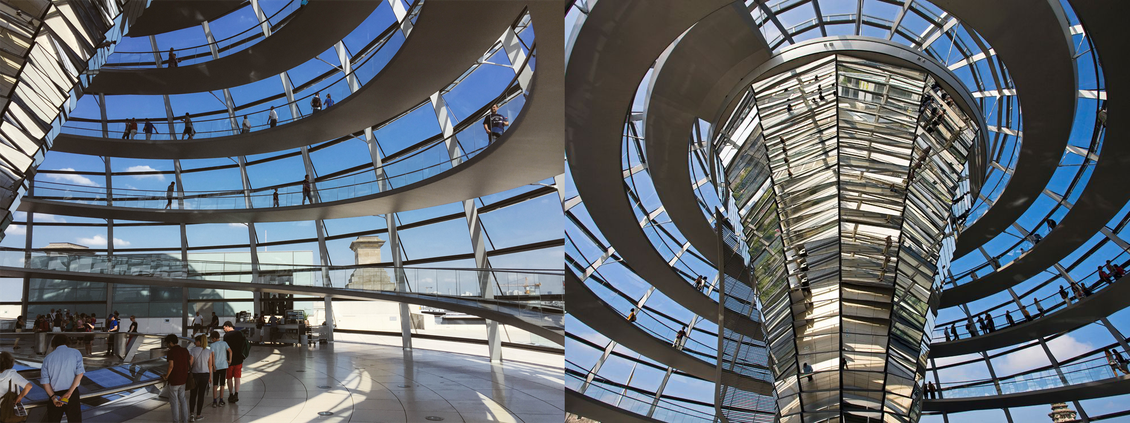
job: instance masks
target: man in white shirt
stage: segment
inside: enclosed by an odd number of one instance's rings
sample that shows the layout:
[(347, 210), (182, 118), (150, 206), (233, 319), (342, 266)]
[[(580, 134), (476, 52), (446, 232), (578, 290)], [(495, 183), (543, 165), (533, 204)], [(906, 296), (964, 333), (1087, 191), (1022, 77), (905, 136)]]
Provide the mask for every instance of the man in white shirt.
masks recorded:
[(274, 106), (272, 106), (269, 113), (269, 127), (273, 128), (277, 125), (278, 119), (278, 115), (276, 111)]
[(203, 319), (199, 312), (197, 312), (193, 320), (192, 326), (193, 330), (192, 336), (194, 337), (202, 331), (202, 327)]

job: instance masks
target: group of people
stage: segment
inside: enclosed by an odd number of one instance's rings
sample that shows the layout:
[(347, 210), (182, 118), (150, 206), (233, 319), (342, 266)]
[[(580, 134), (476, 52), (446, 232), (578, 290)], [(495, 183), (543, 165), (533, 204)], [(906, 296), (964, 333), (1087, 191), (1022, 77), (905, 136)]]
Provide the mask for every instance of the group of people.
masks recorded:
[[(125, 125), (125, 129), (122, 136), (122, 139), (134, 139), (138, 131), (138, 124), (136, 118), (131, 118), (126, 120)], [(144, 119), (143, 130), (146, 140), (150, 140), (153, 134), (158, 133), (155, 126), (147, 119)]]
[[(168, 368), (162, 377), (168, 381), (169, 397), (173, 421), (178, 423), (202, 421), (204, 400), (209, 390), (213, 399), (211, 407), (218, 408), (239, 401), (239, 391), (243, 365), (249, 345), (242, 332), (234, 328), (232, 322), (228, 321), (223, 324), (223, 336), (217, 331), (194, 336), (194, 345), (189, 348), (181, 347), (179, 338), (173, 333), (165, 337), (165, 344), (169, 349), (166, 356), (168, 360)], [(193, 386), (190, 390), (186, 389), (190, 379)], [(229, 390), (225, 401), (224, 393), (225, 386)]]
[(923, 387), (925, 394), (925, 399), (935, 399), (939, 398), (939, 396), (941, 389), (931, 381), (928, 381)]
[(211, 314), (211, 319), (209, 324), (205, 327), (203, 324), (203, 318), (199, 312), (196, 312), (192, 322), (192, 332), (191, 336), (195, 337), (199, 334), (213, 333), (219, 329), (219, 316), (213, 311)]
[(320, 97), (320, 92), (317, 92), (311, 100), (310, 102), (313, 113), (316, 113), (322, 110), (324, 105), (325, 108), (333, 107), (334, 101), (332, 98), (331, 94), (327, 93), (327, 94), (324, 104)]
[[(1122, 266), (1107, 259), (1105, 265), (1098, 265), (1098, 271), (1099, 281), (1092, 285), (1072, 280), (1067, 281), (1069, 288), (1061, 284), (1058, 288), (1058, 293), (1062, 300), (1064, 305), (1071, 304), (1072, 300), (1078, 300), (1093, 295), (1095, 289), (1104, 283), (1108, 285), (1124, 276), (1126, 272)], [(967, 319), (965, 327), (970, 336), (977, 336), (982, 333), (987, 334), (996, 331), (995, 323), (990, 313), (986, 312)], [(1037, 309), (1035, 317), (1023, 303), (1018, 303), (1018, 308), (1025, 322), (1044, 315), (1046, 311), (1039, 299), (1035, 298), (1032, 305)], [(943, 329), (946, 341), (960, 339), (956, 323)], [(1017, 324), (1010, 311), (1006, 311), (1004, 316), (1009, 326)], [(1049, 220), (1048, 227), (1054, 227), (1055, 222)]]
[[(38, 315), (32, 325), (34, 333), (47, 332), (86, 332), (90, 334), (80, 337), (67, 337), (71, 343), (80, 342), (85, 346), (86, 356), (93, 356), (93, 345), (94, 337), (93, 332), (107, 332), (112, 334), (121, 332), (119, 312), (115, 311), (105, 323), (103, 327), (99, 327), (97, 318), (95, 313), (91, 313), (88, 317), (87, 313), (73, 314), (68, 310), (62, 309), (51, 309), (47, 315)], [(17, 332), (22, 332), (26, 325), (25, 316), (18, 316), (16, 322)], [(136, 333), (138, 328), (136, 316), (130, 316), (131, 323), (127, 333)], [(112, 356), (116, 355), (114, 342), (112, 338), (107, 342), (108, 348), (106, 356)], [(20, 349), (17, 339), (14, 349)]]

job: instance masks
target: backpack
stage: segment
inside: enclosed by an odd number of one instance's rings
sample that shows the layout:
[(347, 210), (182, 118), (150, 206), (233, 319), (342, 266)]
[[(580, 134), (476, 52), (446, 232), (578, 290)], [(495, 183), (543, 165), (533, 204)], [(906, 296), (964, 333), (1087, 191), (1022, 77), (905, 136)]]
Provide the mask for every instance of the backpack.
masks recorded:
[(8, 390), (0, 399), (0, 422), (7, 423), (16, 423), (25, 422), (27, 418), (26, 414), (22, 416), (16, 415), (16, 399), (19, 395), (10, 388), (12, 388), (11, 379), (8, 382)]
[(245, 359), (249, 356), (251, 349), (251, 344), (247, 338), (243, 337), (244, 339), (242, 340), (243, 344), (242, 353), (243, 358)]

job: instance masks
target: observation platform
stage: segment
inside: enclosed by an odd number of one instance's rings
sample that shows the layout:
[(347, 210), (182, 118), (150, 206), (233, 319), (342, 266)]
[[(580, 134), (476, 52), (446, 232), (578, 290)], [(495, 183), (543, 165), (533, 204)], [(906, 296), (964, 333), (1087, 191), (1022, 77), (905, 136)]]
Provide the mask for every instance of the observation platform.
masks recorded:
[(1057, 168), (1069, 139), (1074, 117), (1076, 90), (1076, 78), (1073, 43), (1063, 11), (1057, 2), (1034, 4), (1020, 0), (1008, 0), (999, 2), (951, 1), (941, 3), (945, 10), (979, 33), (992, 47), (1000, 61), (1008, 65), (1008, 71), (1017, 92), (1024, 94), (1018, 98), (1022, 109), (1023, 137), (1015, 168), (1008, 183), (995, 202), (979, 219), (964, 229), (958, 239), (954, 257), (961, 257), (994, 238), (1022, 215), (1038, 198)]
[(1130, 376), (1121, 376), (1100, 380), (1078, 383), (1060, 387), (999, 395), (993, 393), (982, 396), (939, 399), (928, 399), (923, 401), (922, 410), (926, 412), (944, 412), (949, 413), (978, 410), (1019, 407), (1077, 400), (1093, 399), (1130, 393)]
[[(385, 273), (385, 281), (394, 280), (398, 269), (378, 266), (320, 267), (293, 267), (266, 265), (255, 271), (249, 263), (156, 260), (150, 257), (108, 256), (69, 256), (63, 255), (37, 256), (23, 264), (15, 254), (1, 255), (0, 277), (22, 277), (151, 286), (236, 290), (370, 300), (385, 300), (433, 307), (469, 314), (523, 329), (564, 346), (563, 309), (550, 304), (560, 301), (560, 295), (520, 295), (518, 300), (488, 299), (481, 298), (478, 279), (484, 273), (476, 270), (401, 268), (408, 287), (407, 292), (346, 286), (355, 277), (380, 277), (375, 273)], [(519, 275), (526, 280), (544, 280), (542, 287), (560, 285), (560, 275), (490, 270), (489, 275), (494, 296), (504, 298), (518, 285), (506, 283), (513, 289), (502, 288), (503, 284)], [(299, 280), (298, 276), (304, 276), (309, 285), (283, 284), (283, 280), (294, 282)], [(286, 275), (286, 278), (273, 278), (268, 275)], [(424, 282), (425, 276), (434, 282)]]
[[(573, 45), (593, 47), (584, 51), (573, 50), (566, 72), (566, 122), (569, 129), (565, 144), (572, 176), (579, 194), (590, 209), (590, 216), (610, 244), (638, 276), (690, 311), (717, 324), (717, 302), (696, 289), (673, 269), (650, 242), (634, 212), (623, 184), (608, 182), (625, 180), (621, 157), (625, 111), (630, 110), (636, 89), (652, 64), (668, 45), (690, 27), (718, 9), (729, 6), (732, 2), (712, 0), (691, 3), (652, 1), (638, 4), (604, 5), (592, 10)], [(749, 318), (727, 309), (724, 326), (755, 339), (763, 339), (763, 333), (745, 331)]]
[[(71, 153), (125, 158), (158, 159), (190, 159), (229, 157), (260, 154), (296, 148), (357, 133), (367, 127), (391, 120), (427, 100), (430, 96), (455, 80), (482, 56), (519, 17), (526, 4), (515, 2), (492, 3), (489, 8), (478, 2), (440, 2), (424, 3), (412, 31), (401, 47), (380, 72), (358, 90), (324, 110), (294, 122), (244, 134), (186, 140), (147, 141), (84, 136), (61, 133), (55, 138), (52, 150)], [(550, 69), (553, 61), (564, 61), (551, 53), (563, 51), (563, 34), (544, 30), (564, 26), (563, 22), (545, 22), (548, 18), (534, 18), (534, 24), (538, 31), (538, 44), (545, 50), (538, 55), (539, 68)], [(563, 126), (559, 123), (546, 127), (543, 138), (550, 138), (554, 128)], [(563, 90), (560, 85), (554, 86), (546, 81), (542, 91)], [(540, 75), (554, 72), (535, 72), (535, 80)], [(554, 75), (544, 75), (540, 79), (553, 79)]]
[[(294, 12), (289, 21), (270, 36), (243, 50), (206, 62), (171, 68), (165, 66), (139, 69), (101, 69), (84, 92), (111, 95), (151, 95), (196, 93), (240, 86), (271, 77), (298, 66), (326, 51), (363, 23), (382, 2), (376, 1), (336, 0), (322, 2), (314, 1)], [(159, 6), (158, 12), (171, 15), (185, 10), (169, 6)], [(215, 7), (227, 6), (229, 2), (221, 1)], [(209, 2), (171, 2), (176, 3), (213, 3)], [(151, 11), (147, 9), (142, 19), (146, 18)]]
[[(1082, 193), (1056, 227), (1026, 253), (1003, 267), (975, 281), (946, 289), (941, 297), (940, 307), (949, 307), (974, 301), (1002, 291), (1037, 275), (1048, 268), (1048, 263), (1056, 262), (1079, 248), (1103, 228), (1122, 208), (1130, 198), (1130, 193), (1123, 182), (1125, 168), (1130, 167), (1130, 145), (1118, 142), (1103, 142), (1100, 156)], [(1106, 71), (1130, 68), (1130, 55), (1125, 54), (1130, 45), (1109, 7), (1085, 2), (1071, 5), (1088, 29), (1087, 35), (1098, 51), (1105, 52), (1100, 59)], [(1111, 141), (1120, 139), (1130, 125), (1119, 119), (1107, 119), (1105, 139)], [(1105, 87), (1109, 99), (1130, 95), (1130, 85), (1113, 77)], [(1108, 103), (1108, 115), (1118, 116), (1118, 102)], [(1021, 154), (1028, 149), (1029, 126), (1025, 125), (1025, 141)], [(958, 242), (959, 255), (966, 236), (964, 232)], [(1019, 170), (1009, 185), (1019, 182)], [(1031, 109), (1025, 107), (1023, 116), (1028, 117)], [(1053, 171), (1058, 167), (1052, 164), (1049, 171)]]
[(1125, 308), (1130, 306), (1130, 280), (1125, 277), (1116, 281), (1108, 287), (1057, 310), (1037, 318), (976, 336), (950, 341), (933, 343), (930, 352), (930, 358), (945, 357), (992, 350), (1063, 332), (1068, 332), (1092, 323), (1103, 317), (1109, 316)]
[[(670, 331), (671, 340), (658, 338), (660, 335), (645, 329), (643, 312), (638, 319), (638, 324), (630, 322), (590, 290), (571, 272), (566, 272), (566, 306), (570, 314), (591, 327), (600, 329), (601, 333), (630, 349), (645, 355), (651, 359), (701, 379), (708, 381), (715, 380), (716, 367), (714, 363), (706, 360), (714, 360), (717, 354), (716, 349), (707, 353), (697, 352), (687, 346), (698, 346), (708, 347), (695, 343), (688, 334), (684, 342), (684, 349), (680, 350), (672, 346), (674, 331)], [(763, 369), (766, 380), (760, 380), (728, 370), (722, 370), (722, 382), (727, 386), (764, 395), (773, 395), (772, 376), (768, 369)], [(655, 327), (662, 324), (653, 321)]]

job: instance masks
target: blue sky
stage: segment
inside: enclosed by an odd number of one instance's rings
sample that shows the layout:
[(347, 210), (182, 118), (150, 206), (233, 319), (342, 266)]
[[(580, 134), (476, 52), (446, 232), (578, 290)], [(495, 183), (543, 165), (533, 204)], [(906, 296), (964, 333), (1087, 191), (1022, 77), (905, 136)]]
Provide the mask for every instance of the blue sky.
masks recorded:
[[(482, 215), (482, 223), (489, 236), (488, 250), (562, 238), (561, 213), (557, 194), (543, 196)], [(466, 219), (461, 216), (453, 220), (400, 231), (408, 260), (472, 253)], [(464, 119), (501, 93), (514, 76), (509, 67), (482, 65), (444, 97), (456, 120)], [(374, 132), (384, 155), (392, 154), (441, 132), (436, 116), (426, 98), (419, 99), (425, 105)], [(111, 182), (118, 195), (140, 189), (163, 193), (173, 177), (174, 161), (111, 158), (112, 172), (163, 172), (151, 175), (117, 175)], [(184, 191), (238, 190), (242, 188), (238, 168), (198, 171), (191, 170), (236, 164), (235, 158), (181, 160)], [(174, 252), (180, 249), (180, 228), (175, 225), (157, 225), (134, 227), (115, 226), (113, 240), (117, 249), (158, 249)], [(268, 251), (313, 250), (317, 262), (317, 242), (286, 242), (317, 236), (314, 221), (257, 223), (256, 232), (259, 243), (282, 242), (286, 244), (259, 248)], [(309, 153), (316, 173), (322, 175), (372, 162), (365, 142), (352, 139)], [(153, 118), (160, 133), (168, 133), (162, 96), (106, 96), (108, 119)], [(32, 246), (38, 248), (53, 242), (73, 242), (104, 249), (110, 241), (105, 227), (64, 227), (36, 226)], [(300, 156), (248, 165), (248, 176), (252, 188), (300, 181), (306, 173)], [(235, 224), (205, 224), (186, 227), (189, 247), (246, 245), (250, 239), (246, 226)], [(371, 16), (343, 40), (348, 51), (354, 55), (396, 21), (389, 5), (383, 1)], [(536, 268), (561, 268), (562, 249), (558, 247), (491, 258), (495, 267)], [(101, 157), (49, 151), (39, 169), (104, 173), (105, 165)], [(224, 110), (222, 91), (169, 96), (174, 116)], [(250, 5), (210, 24), (217, 40), (255, 28), (236, 37), (242, 38), (259, 30)], [(333, 48), (287, 72), (295, 88), (339, 65)], [(238, 106), (284, 92), (282, 82), (277, 75), (230, 90)], [(383, 215), (326, 220), (327, 236), (386, 228)], [(201, 26), (155, 36), (159, 51), (186, 48), (207, 43)], [(364, 84), (400, 49), (404, 37), (398, 32), (356, 72)], [(64, 175), (39, 173), (36, 181), (79, 185), (99, 192), (107, 185), (104, 175)], [(448, 161), (442, 147), (432, 149), (388, 168), (393, 175)], [(463, 213), (462, 204), (458, 203), (397, 214), (401, 226), (446, 214)], [(294, 95), (304, 97), (315, 91), (330, 92), (340, 102), (349, 92), (339, 71), (334, 76)], [(348, 248), (351, 238), (327, 242), (332, 265), (353, 264), (353, 253)], [(81, 98), (71, 116), (99, 120), (100, 112), (96, 96), (88, 95)], [(482, 147), (486, 142), (480, 126), (475, 125), (457, 136), (466, 151)], [(529, 185), (475, 200), (480, 207), (539, 187)], [(14, 224), (0, 246), (25, 247), (24, 227)], [(120, 51), (150, 51), (148, 37), (124, 39), (116, 48)], [(76, 217), (36, 215), (36, 221), (106, 224), (104, 220)], [(344, 184), (372, 181), (372, 170), (349, 180), (318, 183), (321, 190)], [(284, 8), (288, 0), (264, 0), (260, 2), (268, 16)], [(465, 267), (475, 265), (471, 259), (429, 264), (434, 267)], [(239, 113), (267, 110), (270, 105), (282, 106), (286, 101), (284, 97)], [(249, 162), (277, 157), (297, 149), (246, 157)], [(503, 113), (512, 117), (522, 108), (522, 99), (508, 104)], [(206, 118), (194, 119), (198, 133), (208, 131)], [(493, 63), (509, 64), (503, 51), (490, 58)], [(122, 124), (111, 124), (110, 137), (120, 137)], [(277, 107), (281, 120), (290, 119), (288, 107)], [(532, 28), (521, 35), (527, 44), (533, 41)], [(309, 113), (308, 101), (298, 102), (304, 113)], [(381, 255), (391, 261), (388, 243)], [(225, 129), (226, 122), (217, 122), (214, 130)], [(25, 213), (15, 213), (17, 222), (26, 219)], [(99, 127), (72, 123), (68, 127)], [(298, 192), (297, 187), (280, 192)], [(299, 193), (290, 195), (296, 203)], [(182, 131), (178, 119), (176, 133)]]

